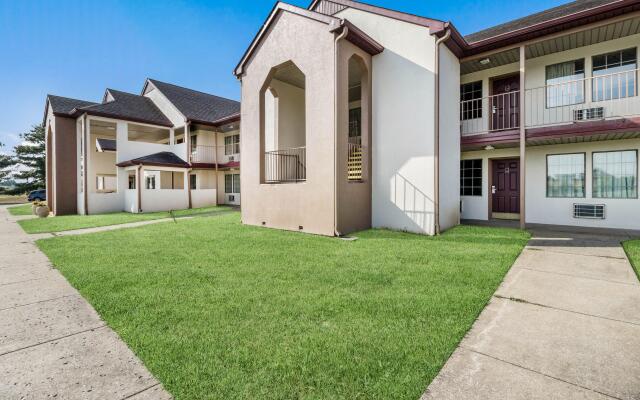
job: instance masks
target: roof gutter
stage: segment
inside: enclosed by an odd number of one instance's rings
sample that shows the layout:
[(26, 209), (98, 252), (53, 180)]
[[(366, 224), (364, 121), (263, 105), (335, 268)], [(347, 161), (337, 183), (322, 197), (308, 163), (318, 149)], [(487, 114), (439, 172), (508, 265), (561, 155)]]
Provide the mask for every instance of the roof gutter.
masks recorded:
[(338, 131), (339, 127), (338, 120), (338, 92), (339, 88), (338, 81), (338, 57), (339, 41), (346, 38), (349, 33), (349, 27), (345, 24), (343, 31), (335, 38), (334, 45), (334, 125), (334, 158), (333, 162), (334, 174), (334, 194), (333, 198), (334, 202), (334, 235), (339, 237), (341, 234), (338, 230), (338, 217), (337, 213), (338, 195), (338, 175), (337, 160), (338, 138)]
[(434, 192), (434, 235), (440, 235), (440, 209), (439, 211), (440, 183), (439, 177), (440, 171), (439, 149), (440, 143), (440, 120), (439, 115), (440, 107), (439, 103), (440, 95), (440, 78), (439, 74), (440, 64), (440, 45), (451, 37), (451, 30), (447, 29), (444, 36), (436, 40), (435, 47), (435, 74), (435, 94), (434, 109), (435, 113), (434, 118), (434, 181), (435, 185)]

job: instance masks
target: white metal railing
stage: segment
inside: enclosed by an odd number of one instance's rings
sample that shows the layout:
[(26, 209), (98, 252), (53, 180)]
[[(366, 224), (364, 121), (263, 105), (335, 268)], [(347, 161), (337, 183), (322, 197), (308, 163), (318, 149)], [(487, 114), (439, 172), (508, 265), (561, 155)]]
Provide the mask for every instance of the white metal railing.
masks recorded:
[(532, 127), (550, 126), (583, 121), (611, 119), (636, 115), (640, 115), (640, 97), (638, 97), (637, 80), (637, 69), (632, 70), (600, 75), (525, 90), (525, 127)]
[(267, 183), (277, 183), (298, 182), (306, 180), (306, 147), (291, 148), (264, 152), (264, 181)]
[(198, 145), (191, 149), (191, 163), (217, 163), (217, 157), (216, 146)]
[[(559, 125), (587, 121), (613, 119), (640, 115), (640, 98), (638, 91), (638, 69), (599, 75), (591, 77), (526, 89), (524, 95), (525, 127), (530, 128)], [(500, 131), (520, 129), (520, 90), (506, 93), (460, 102), (460, 128), (462, 136), (490, 133)]]
[(510, 91), (510, 92), (488, 96), (477, 99), (460, 101), (460, 110), (461, 132), (463, 136), (518, 129), (520, 125), (520, 112), (519, 101), (520, 91)]
[(205, 163), (209, 164), (218, 163), (226, 163), (234, 161), (239, 161), (240, 157), (240, 152), (239, 143), (235, 143), (232, 145), (223, 145), (219, 146), (211, 145), (198, 145), (191, 149), (191, 163)]

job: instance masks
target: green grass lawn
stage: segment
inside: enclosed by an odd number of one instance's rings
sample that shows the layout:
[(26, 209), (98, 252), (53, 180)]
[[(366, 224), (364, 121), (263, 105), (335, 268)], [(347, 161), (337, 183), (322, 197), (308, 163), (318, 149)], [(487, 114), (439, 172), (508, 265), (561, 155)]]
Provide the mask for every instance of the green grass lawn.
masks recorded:
[(31, 215), (32, 213), (32, 206), (30, 202), (29, 204), (25, 204), (17, 206), (13, 206), (7, 207), (8, 210), (10, 214), (16, 216), (27, 215)]
[(480, 313), (529, 238), (526, 232), (506, 229), (460, 226), (436, 238), (384, 230), (370, 230), (358, 233), (358, 240), (352, 241), (241, 225), (238, 212), (211, 218), (198, 218), (137, 228), (70, 237), (59, 237), (37, 241), (40, 247), (67, 278), (119, 334), (177, 399), (418, 399)]
[(211, 213), (230, 210), (229, 206), (214, 206), (169, 212), (159, 212), (135, 214), (123, 212), (83, 216), (81, 215), (74, 215), (60, 216), (22, 220), (18, 222), (25, 232), (32, 234), (37, 233), (57, 232), (71, 230), (128, 223), (166, 218), (173, 216), (180, 217)]
[(640, 279), (640, 240), (631, 240), (623, 243), (623, 246), (628, 257), (639, 279)]

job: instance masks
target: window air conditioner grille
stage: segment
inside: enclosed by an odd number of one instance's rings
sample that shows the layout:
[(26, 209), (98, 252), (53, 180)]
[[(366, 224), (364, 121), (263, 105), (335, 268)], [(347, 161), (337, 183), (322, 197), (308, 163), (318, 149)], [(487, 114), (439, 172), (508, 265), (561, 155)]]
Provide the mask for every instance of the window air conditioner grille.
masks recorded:
[(604, 118), (604, 107), (596, 107), (592, 108), (580, 109), (574, 110), (574, 121), (582, 121), (602, 119)]
[(597, 205), (591, 204), (574, 204), (573, 215), (574, 213), (574, 218), (599, 219), (605, 219), (605, 205), (601, 204)]

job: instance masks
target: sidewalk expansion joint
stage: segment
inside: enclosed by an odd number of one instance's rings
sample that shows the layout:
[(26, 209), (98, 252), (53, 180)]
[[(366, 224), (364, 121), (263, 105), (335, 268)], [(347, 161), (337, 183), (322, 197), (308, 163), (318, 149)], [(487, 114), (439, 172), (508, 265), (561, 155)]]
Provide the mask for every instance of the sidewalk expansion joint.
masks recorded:
[(160, 385), (160, 383), (158, 382), (148, 387), (138, 391), (130, 395), (128, 395), (122, 398), (121, 400), (126, 400), (131, 398), (146, 391), (151, 389)]
[(622, 320), (603, 316), (590, 314), (572, 310), (560, 308), (550, 306), (539, 303), (531, 302), (524, 299), (513, 297), (508, 297), (496, 294), (494, 294), (494, 297), (499, 299), (511, 301), (549, 309), (564, 312), (581, 315), (589, 317), (607, 320), (615, 322), (627, 324), (635, 326), (640, 326), (640, 323)]
[(97, 326), (69, 334), (58, 337), (27, 346), (17, 349), (9, 351), (4, 353), (0, 353), (0, 357), (10, 354), (22, 351), (28, 349), (60, 340), (84, 333), (97, 330), (106, 327), (106, 323), (101, 323), (103, 324)]
[(567, 384), (585, 390), (597, 393), (612, 399), (623, 400), (622, 398), (606, 393), (572, 382), (532, 369), (516, 363), (499, 358), (465, 346), (461, 344), (460, 346), (466, 350), (495, 360), (500, 362), (505, 363), (524, 370)]
[(4, 311), (32, 305), (46, 302), (58, 300), (69, 297), (78, 296), (80, 295), (76, 294), (69, 294), (67, 295), (61, 296), (48, 299), (41, 300), (29, 303), (22, 304), (16, 305), (10, 307), (2, 308), (1, 307), (0, 312)]
[(638, 286), (638, 283), (625, 282), (612, 280), (593, 277), (574, 275), (576, 274), (571, 274), (552, 271), (538, 269), (531, 267), (523, 266), (519, 266), (514, 269), (523, 269), (536, 272), (558, 275), (576, 278), (581, 279), (585, 279), (605, 282), (630, 286)]

